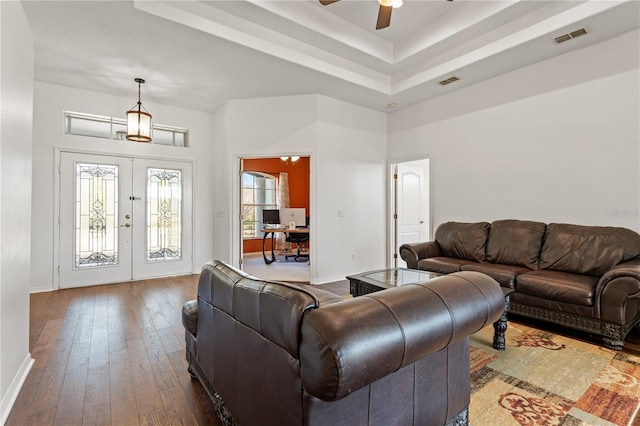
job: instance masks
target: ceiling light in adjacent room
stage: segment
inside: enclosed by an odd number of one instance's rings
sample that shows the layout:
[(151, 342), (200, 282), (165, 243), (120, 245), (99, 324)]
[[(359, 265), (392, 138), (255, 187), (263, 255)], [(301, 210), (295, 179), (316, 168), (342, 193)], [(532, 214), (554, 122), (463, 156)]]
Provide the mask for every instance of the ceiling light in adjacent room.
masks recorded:
[(137, 142), (151, 142), (151, 116), (142, 105), (140, 98), (141, 83), (145, 83), (145, 80), (140, 78), (135, 78), (135, 80), (138, 84), (138, 102), (126, 113), (127, 117), (127, 134), (126, 139)]
[(292, 156), (290, 157), (286, 156), (282, 156), (281, 159), (283, 161), (287, 164), (292, 164), (299, 160), (300, 158), (300, 156)]

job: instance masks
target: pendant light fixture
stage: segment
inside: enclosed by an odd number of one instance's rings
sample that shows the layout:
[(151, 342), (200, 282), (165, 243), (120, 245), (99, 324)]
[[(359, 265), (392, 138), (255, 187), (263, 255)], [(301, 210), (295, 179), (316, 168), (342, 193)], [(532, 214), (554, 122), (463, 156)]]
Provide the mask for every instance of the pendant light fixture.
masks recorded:
[(135, 78), (135, 80), (138, 84), (138, 102), (126, 113), (127, 117), (127, 134), (126, 139), (137, 142), (151, 142), (151, 120), (152, 116), (143, 108), (140, 98), (140, 90), (141, 84), (145, 83), (145, 80), (140, 78)]
[(378, 0), (378, 3), (382, 6), (388, 7), (390, 6), (394, 8), (398, 8), (402, 6), (403, 4), (403, 0)]

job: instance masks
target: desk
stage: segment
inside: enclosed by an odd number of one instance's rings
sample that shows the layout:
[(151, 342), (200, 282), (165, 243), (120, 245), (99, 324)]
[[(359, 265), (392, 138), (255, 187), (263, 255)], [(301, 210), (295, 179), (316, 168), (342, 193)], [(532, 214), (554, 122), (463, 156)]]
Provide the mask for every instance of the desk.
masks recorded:
[[(262, 228), (263, 235), (262, 250), (264, 260), (266, 264), (274, 263), (276, 259), (274, 249), (274, 238), (276, 233), (287, 233), (291, 232), (300, 233), (308, 233), (310, 232), (309, 228), (298, 228), (294, 229), (282, 228)], [(265, 253), (265, 243), (267, 238), (270, 233), (271, 235), (271, 257), (272, 258), (268, 259)]]

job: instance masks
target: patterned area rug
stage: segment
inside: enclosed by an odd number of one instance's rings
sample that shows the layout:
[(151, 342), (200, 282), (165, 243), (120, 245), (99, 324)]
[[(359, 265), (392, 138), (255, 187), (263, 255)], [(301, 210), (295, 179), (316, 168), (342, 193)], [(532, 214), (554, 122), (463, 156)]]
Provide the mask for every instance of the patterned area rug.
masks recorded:
[(640, 404), (640, 357), (629, 353), (613, 351), (599, 346), (533, 328), (510, 321), (507, 332), (507, 347), (505, 351), (497, 351), (491, 348), (493, 328), (487, 327), (471, 337), (471, 389), (470, 426), (525, 425), (537, 426), (550, 425), (638, 425), (636, 418)]

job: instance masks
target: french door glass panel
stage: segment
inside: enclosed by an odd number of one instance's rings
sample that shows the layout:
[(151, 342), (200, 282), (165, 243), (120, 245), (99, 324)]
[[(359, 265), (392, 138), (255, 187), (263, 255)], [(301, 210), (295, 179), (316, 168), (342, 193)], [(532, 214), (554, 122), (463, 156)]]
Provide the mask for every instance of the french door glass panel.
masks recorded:
[(146, 250), (147, 254), (146, 262), (157, 262), (173, 260), (180, 260), (182, 256), (181, 242), (182, 206), (182, 171), (171, 169), (147, 168), (147, 243)]
[(119, 166), (87, 163), (76, 163), (75, 236), (75, 268), (81, 268), (99, 266), (115, 265), (119, 264), (118, 253), (118, 178)]

